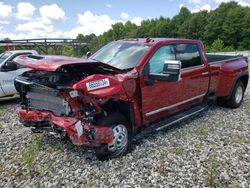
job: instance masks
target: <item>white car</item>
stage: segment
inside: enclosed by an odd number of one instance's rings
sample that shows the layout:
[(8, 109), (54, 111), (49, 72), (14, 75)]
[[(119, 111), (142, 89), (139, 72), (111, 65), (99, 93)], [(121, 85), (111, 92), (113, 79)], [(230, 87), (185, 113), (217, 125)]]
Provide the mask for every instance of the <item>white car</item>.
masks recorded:
[(29, 54), (37, 55), (38, 53), (34, 50), (16, 50), (14, 51), (7, 51), (1, 54), (0, 55), (0, 98), (3, 97), (11, 96), (16, 94), (17, 92), (14, 86), (14, 78), (19, 75), (28, 70), (27, 68), (24, 68), (18, 65), (13, 62), (13, 59), (20, 55)]

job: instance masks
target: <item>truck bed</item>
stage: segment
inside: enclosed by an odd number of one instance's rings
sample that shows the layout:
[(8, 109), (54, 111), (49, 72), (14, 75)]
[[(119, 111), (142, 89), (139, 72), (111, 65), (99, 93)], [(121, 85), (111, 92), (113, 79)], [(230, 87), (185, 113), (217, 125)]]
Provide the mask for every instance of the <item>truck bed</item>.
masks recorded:
[(207, 54), (207, 59), (209, 64), (211, 63), (215, 63), (215, 62), (228, 60), (233, 59), (240, 57), (242, 56), (238, 55), (234, 56), (224, 55), (219, 55), (215, 54), (217, 55), (211, 54)]
[(232, 56), (224, 55), (211, 54), (207, 54), (207, 58), (210, 70), (211, 77), (210, 78), (210, 92), (214, 92), (217, 97), (222, 97), (229, 96), (235, 83), (235, 80), (237, 80), (239, 76), (245, 76), (246, 84), (248, 79), (247, 75), (248, 69), (247, 58), (241, 55)]

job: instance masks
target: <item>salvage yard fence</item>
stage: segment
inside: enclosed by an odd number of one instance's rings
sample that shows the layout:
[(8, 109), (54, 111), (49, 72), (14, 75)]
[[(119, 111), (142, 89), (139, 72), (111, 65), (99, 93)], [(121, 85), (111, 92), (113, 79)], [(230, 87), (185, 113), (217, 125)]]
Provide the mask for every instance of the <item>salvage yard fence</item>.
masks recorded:
[(209, 54), (213, 54), (216, 55), (214, 54), (221, 55), (242, 55), (247, 57), (250, 58), (250, 51), (235, 51), (231, 52), (219, 52), (207, 53)]

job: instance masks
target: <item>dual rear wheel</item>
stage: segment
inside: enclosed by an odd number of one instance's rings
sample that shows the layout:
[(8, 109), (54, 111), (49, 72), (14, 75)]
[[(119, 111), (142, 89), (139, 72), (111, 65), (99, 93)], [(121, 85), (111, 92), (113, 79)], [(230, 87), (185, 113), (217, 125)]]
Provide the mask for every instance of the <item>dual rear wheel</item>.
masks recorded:
[(242, 81), (240, 80), (238, 80), (233, 89), (231, 96), (229, 98), (223, 97), (221, 97), (217, 98), (217, 102), (219, 106), (224, 106), (232, 108), (238, 108), (242, 103), (244, 97), (245, 87)]

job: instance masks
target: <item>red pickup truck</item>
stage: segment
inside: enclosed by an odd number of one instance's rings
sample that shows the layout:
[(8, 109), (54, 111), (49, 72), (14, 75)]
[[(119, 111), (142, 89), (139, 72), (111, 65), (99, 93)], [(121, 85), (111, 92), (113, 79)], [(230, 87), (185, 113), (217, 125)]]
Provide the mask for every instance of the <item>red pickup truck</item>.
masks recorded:
[(93, 148), (98, 158), (105, 159), (113, 158), (124, 154), (129, 151), (132, 140), (135, 136), (149, 134), (162, 129), (179, 121), (194, 115), (204, 110), (210, 99), (216, 99), (219, 105), (236, 108), (241, 105), (248, 82), (248, 65), (247, 58), (242, 56), (228, 56), (206, 55), (202, 42), (197, 40), (162, 38), (130, 39), (111, 42), (86, 59), (72, 58), (61, 56), (42, 56), (28, 55), (20, 56), (15, 59), (16, 63), (33, 69), (24, 73), (15, 79), (15, 86), (21, 97), (21, 102), (18, 112), (21, 122), (35, 132), (46, 130), (57, 136), (69, 138), (74, 144), (87, 146)]

